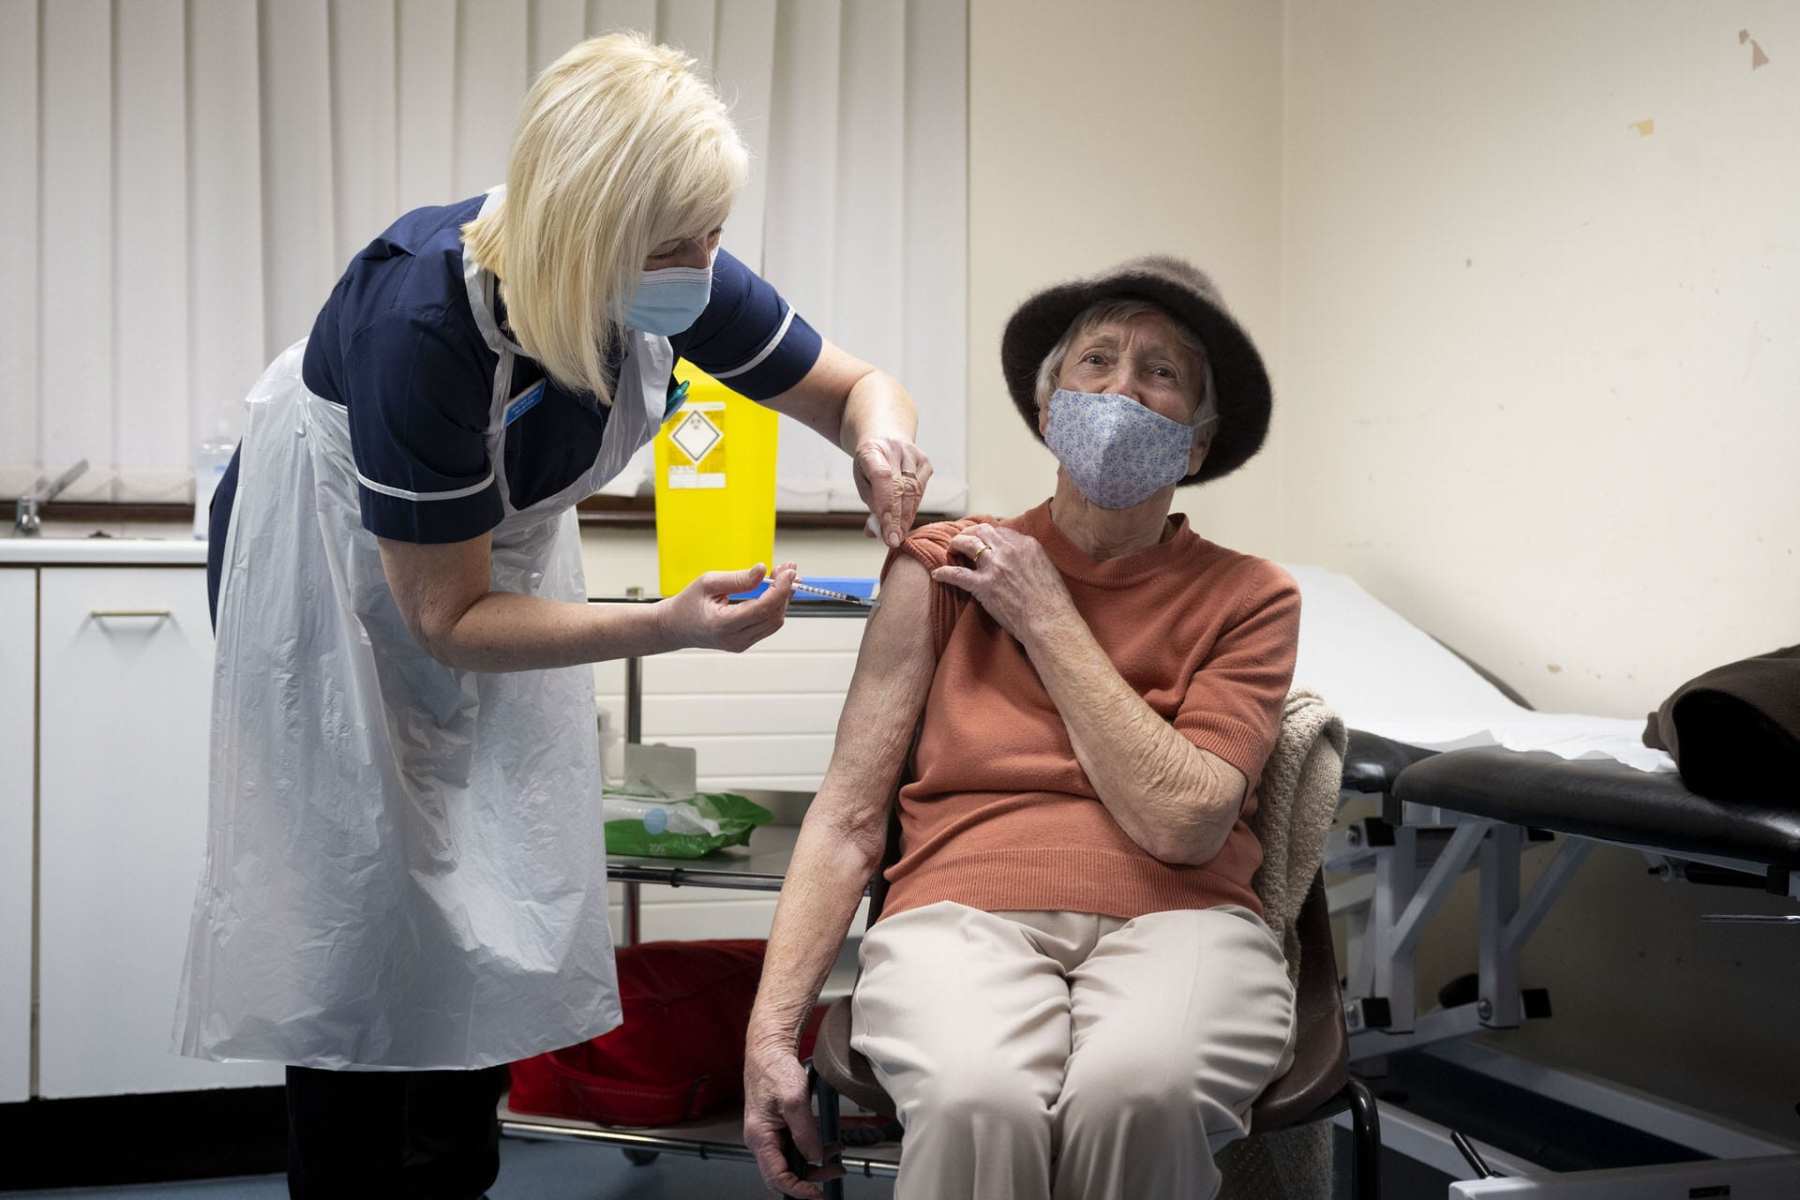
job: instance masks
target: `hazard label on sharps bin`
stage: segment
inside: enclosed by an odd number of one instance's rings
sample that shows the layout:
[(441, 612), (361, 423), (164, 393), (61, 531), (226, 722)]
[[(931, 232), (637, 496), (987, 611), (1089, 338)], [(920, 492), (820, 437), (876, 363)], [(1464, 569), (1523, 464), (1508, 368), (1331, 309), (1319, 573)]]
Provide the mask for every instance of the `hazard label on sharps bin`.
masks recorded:
[[(669, 436), (670, 441), (693, 465), (670, 464), (668, 484), (674, 488), (723, 488), (726, 484), (723, 455), (717, 452), (724, 432), (706, 410), (718, 411), (721, 417), (724, 405), (717, 403), (693, 404)], [(707, 470), (700, 470), (701, 463), (710, 456), (713, 460), (706, 463)]]

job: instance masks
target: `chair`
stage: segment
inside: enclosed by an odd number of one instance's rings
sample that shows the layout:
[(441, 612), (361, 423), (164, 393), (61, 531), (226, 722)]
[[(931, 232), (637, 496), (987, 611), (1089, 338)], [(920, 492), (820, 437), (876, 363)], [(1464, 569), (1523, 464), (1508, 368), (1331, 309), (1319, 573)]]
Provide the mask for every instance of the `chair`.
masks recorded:
[[(1315, 876), (1295, 923), (1303, 951), (1297, 993), (1298, 1029), (1293, 1064), (1252, 1106), (1251, 1129), (1258, 1135), (1330, 1118), (1347, 1109), (1352, 1115), (1354, 1148), (1353, 1193), (1357, 1200), (1378, 1200), (1380, 1134), (1374, 1096), (1347, 1070), (1347, 1036), (1323, 875)], [(894, 1107), (865, 1058), (851, 1048), (851, 1007), (848, 998), (832, 1002), (819, 1031), (811, 1062), (823, 1141), (838, 1142), (840, 1097), (848, 1097), (869, 1111), (893, 1119)], [(878, 918), (887, 888), (883, 872), (877, 874), (870, 889), (870, 924)], [(842, 1200), (843, 1184), (841, 1179), (825, 1185), (827, 1200)], [(889, 857), (898, 849), (897, 830), (890, 824)]]

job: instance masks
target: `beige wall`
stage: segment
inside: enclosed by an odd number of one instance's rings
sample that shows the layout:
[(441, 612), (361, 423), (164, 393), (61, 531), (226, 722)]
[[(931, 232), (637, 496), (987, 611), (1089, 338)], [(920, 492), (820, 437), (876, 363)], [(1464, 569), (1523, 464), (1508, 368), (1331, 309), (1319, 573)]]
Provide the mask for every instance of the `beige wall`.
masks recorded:
[[(1010, 515), (1045, 498), (1054, 487), (1055, 460), (1032, 438), (1009, 401), (999, 368), (998, 349), (1004, 322), (1026, 295), (1041, 286), (1151, 252), (1177, 253), (1209, 270), (1273, 366), (1279, 353), (1280, 183), (1280, 7), (1257, 0), (1230, 3), (976, 0), (971, 4), (970, 131), (970, 474), (974, 509)], [(1278, 552), (1279, 438), (1261, 457), (1219, 486), (1179, 493), (1201, 531), (1227, 544), (1267, 554)]]
[[(1539, 707), (1635, 717), (1703, 667), (1798, 640), (1800, 464), (1800, 7), (1779, 2), (1736, 6), (1544, 1), (1525, 4), (1295, 3), (1288, 6), (1284, 232), (1285, 514), (1298, 556), (1349, 571), (1386, 602), (1507, 678)], [(1737, 34), (1746, 25), (1772, 58), (1758, 71)]]
[[(1498, 671), (1539, 707), (1638, 716), (1703, 667), (1800, 639), (1800, 8), (1790, 4), (1340, 4), (1294, 0), (1287, 5), (1283, 329), (1285, 528), (1297, 558), (1343, 569), (1408, 618)], [(1635, 854), (1596, 853), (1526, 954), (1526, 982), (1550, 986), (1558, 1015), (1511, 1040), (1538, 1055), (1694, 1101), (1798, 1138), (1800, 956), (1789, 938), (1697, 923), (1704, 911), (1781, 910), (1767, 896), (1653, 883)], [(1474, 967), (1468, 887), (1421, 954), (1422, 991)], [(1771, 60), (1755, 71), (1745, 27)]]

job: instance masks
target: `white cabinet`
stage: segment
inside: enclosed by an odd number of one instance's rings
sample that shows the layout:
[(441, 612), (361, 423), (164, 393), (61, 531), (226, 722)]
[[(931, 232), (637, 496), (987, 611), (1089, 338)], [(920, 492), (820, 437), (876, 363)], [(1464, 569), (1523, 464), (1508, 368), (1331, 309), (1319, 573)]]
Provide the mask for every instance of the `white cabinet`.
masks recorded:
[(30, 1095), (32, 941), (32, 883), (36, 593), (37, 571), (27, 568), (0, 568), (0, 1103), (26, 1100)]
[(207, 819), (208, 721), (212, 652), (203, 570), (193, 568), (42, 568), (39, 616), (39, 1096), (64, 1097), (279, 1082), (281, 1068), (266, 1064), (216, 1064), (181, 1058), (170, 1051), (170, 1034), (189, 918), (204, 848)]

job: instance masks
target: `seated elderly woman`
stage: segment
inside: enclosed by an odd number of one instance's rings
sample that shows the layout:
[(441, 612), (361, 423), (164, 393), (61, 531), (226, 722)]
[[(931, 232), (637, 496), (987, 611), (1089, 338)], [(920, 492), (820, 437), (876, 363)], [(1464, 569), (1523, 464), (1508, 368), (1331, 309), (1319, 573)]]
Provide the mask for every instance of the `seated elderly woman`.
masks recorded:
[(1211, 1151), (1244, 1132), (1249, 1105), (1291, 1062), (1295, 1007), (1282, 956), (1250, 885), (1262, 851), (1245, 820), (1277, 733), (1296, 654), (1300, 595), (1280, 568), (1205, 540), (1169, 509), (1175, 488), (1221, 477), (1260, 448), (1271, 412), (1268, 380), (1258, 354), (1204, 275), (1182, 261), (1153, 257), (1031, 297), (1008, 322), (1001, 353), (1014, 403), (1060, 462), (1052, 499), (1008, 521), (968, 520), (923, 528), (891, 555), (849, 693), (828, 772), (806, 817), (777, 913), (747, 1044), (745, 1134), (768, 1184), (795, 1196), (821, 1193), (785, 1166), (778, 1139), (786, 1126), (806, 1159), (822, 1159), (796, 1041), (884, 847), (890, 808), (918, 730), (910, 771), (898, 793), (901, 840), (882, 917), (863, 938), (852, 1038), (895, 1103), (905, 1131), (897, 1197), (1208, 1197), (1219, 1188)]

